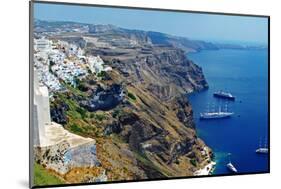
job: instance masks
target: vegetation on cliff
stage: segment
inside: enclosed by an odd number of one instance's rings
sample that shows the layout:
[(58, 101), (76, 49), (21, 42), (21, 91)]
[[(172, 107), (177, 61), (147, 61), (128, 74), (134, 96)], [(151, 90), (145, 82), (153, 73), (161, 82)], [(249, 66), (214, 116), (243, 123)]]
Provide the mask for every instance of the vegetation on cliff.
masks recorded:
[[(63, 36), (53, 36), (57, 39), (66, 40), (78, 44), (82, 44), (87, 56), (94, 55), (100, 55), (105, 62), (113, 68), (110, 72), (92, 73), (82, 80), (77, 81), (77, 88), (65, 84), (66, 90), (62, 92), (58, 92), (53, 95), (51, 103), (51, 116), (54, 121), (62, 124), (69, 131), (82, 136), (94, 138), (97, 144), (97, 157), (101, 163), (100, 167), (93, 168), (92, 171), (105, 170), (108, 180), (131, 180), (188, 176), (192, 175), (197, 170), (205, 166), (212, 154), (202, 153), (206, 147), (203, 141), (197, 138), (191, 107), (186, 97), (186, 93), (202, 90), (208, 87), (201, 68), (186, 58), (185, 51), (176, 45), (156, 44), (143, 32), (122, 30), (122, 36), (118, 28), (101, 26), (92, 29), (87, 35), (83, 36), (72, 33), (71, 37)], [(86, 179), (82, 175), (75, 177), (75, 182), (82, 182)]]
[[(191, 107), (183, 93), (175, 87), (173, 90), (178, 90), (178, 93), (174, 92), (170, 94), (164, 92), (149, 90), (150, 83), (148, 84), (146, 80), (141, 83), (137, 82), (132, 82), (134, 78), (129, 80), (125, 77), (117, 70), (113, 70), (109, 75), (111, 78), (105, 81), (101, 80), (96, 83), (90, 83), (92, 75), (84, 81), (83, 85), (87, 86), (87, 90), (83, 96), (77, 89), (68, 88), (68, 92), (56, 94), (52, 103), (52, 108), (57, 104), (65, 104), (69, 108), (64, 112), (68, 122), (63, 126), (72, 132), (82, 136), (95, 138), (97, 142), (97, 156), (101, 161), (101, 165), (106, 171), (109, 180), (124, 180), (152, 178), (161, 178), (175, 176), (181, 176), (192, 175), (192, 172), (204, 164), (200, 165), (205, 159), (200, 152), (205, 145), (197, 138), (192, 118), (192, 112)], [(111, 86), (115, 84), (122, 84), (125, 95), (122, 100), (114, 108), (107, 110), (100, 110), (94, 111), (80, 106), (80, 101), (90, 101), (94, 94), (96, 94), (96, 90), (100, 91), (99, 86), (110, 89), (105, 92), (111, 94), (114, 90)]]
[(56, 176), (49, 171), (44, 169), (42, 166), (36, 163), (34, 165), (34, 185), (39, 186), (50, 185), (54, 185), (63, 184), (66, 183)]

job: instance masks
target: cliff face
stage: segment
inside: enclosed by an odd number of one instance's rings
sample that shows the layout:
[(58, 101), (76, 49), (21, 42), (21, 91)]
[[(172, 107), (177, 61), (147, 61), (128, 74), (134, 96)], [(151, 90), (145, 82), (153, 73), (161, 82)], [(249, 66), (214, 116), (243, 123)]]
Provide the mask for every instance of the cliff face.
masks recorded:
[[(208, 154), (202, 153), (206, 147), (203, 141), (197, 138), (193, 120), (192, 109), (186, 97), (186, 93), (206, 89), (208, 85), (204, 77), (202, 69), (186, 58), (184, 51), (174, 46), (154, 44), (147, 36), (142, 33), (130, 31), (130, 34), (124, 30), (120, 31), (113, 27), (101, 28), (90, 28), (91, 33), (76, 37), (74, 41), (85, 44), (86, 55), (100, 55), (107, 65), (113, 68), (112, 72), (107, 72), (103, 78), (96, 81), (94, 74), (81, 81), (78, 89), (68, 88), (68, 92), (55, 95), (52, 103), (53, 111), (64, 103), (68, 104), (68, 108), (64, 112), (67, 121), (64, 125), (66, 129), (83, 136), (95, 138), (97, 145), (97, 156), (109, 180), (130, 180), (151, 178), (160, 178), (193, 175), (195, 171), (206, 165), (210, 160), (211, 152)], [(114, 106), (99, 108), (92, 107), (101, 107), (98, 103), (107, 104), (93, 99), (97, 96), (108, 101), (114, 100)], [(71, 40), (64, 36), (53, 36), (63, 40)], [(121, 92), (125, 94), (123, 98), (119, 99)]]
[(198, 91), (207, 88), (208, 86), (203, 74), (202, 69), (191, 61), (187, 59), (183, 50), (172, 47), (167, 47), (151, 46), (143, 48), (125, 49), (112, 50), (108, 49), (103, 50), (92, 47), (88, 49), (88, 54), (102, 54), (103, 59), (110, 63), (110, 65), (117, 70), (132, 83), (137, 84), (142, 84), (161, 99), (169, 99), (181, 93), (189, 93), (193, 91)]
[[(186, 58), (183, 50), (172, 47), (147, 45), (139, 48), (131, 48), (121, 49), (119, 46), (117, 53), (115, 48), (102, 50), (93, 46), (88, 49), (87, 53), (92, 54), (96, 54), (101, 53), (104, 60), (112, 67), (114, 71), (110, 73), (110, 78), (115, 82), (122, 83), (127, 94), (132, 94), (136, 97), (134, 101), (128, 97), (125, 99), (125, 103), (120, 104), (118, 108), (122, 112), (106, 125), (104, 132), (108, 136), (116, 136), (127, 145), (125, 149), (133, 153), (132, 157), (137, 162), (136, 166), (138, 171), (134, 172), (133, 179), (142, 178), (159, 178), (175, 176), (183, 176), (192, 175), (195, 170), (205, 165), (206, 161), (210, 154), (206, 156), (202, 156), (201, 152), (205, 146), (203, 142), (197, 138), (192, 115), (192, 109), (186, 97), (186, 93), (205, 89), (208, 86), (203, 74), (202, 69)], [(123, 167), (118, 163), (116, 168)]]

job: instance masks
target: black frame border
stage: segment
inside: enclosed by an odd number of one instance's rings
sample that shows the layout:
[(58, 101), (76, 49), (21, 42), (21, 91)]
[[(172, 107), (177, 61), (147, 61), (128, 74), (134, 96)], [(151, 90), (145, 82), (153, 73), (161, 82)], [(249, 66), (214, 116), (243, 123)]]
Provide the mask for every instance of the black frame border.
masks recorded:
[[(270, 117), (270, 16), (268, 15), (243, 14), (237, 13), (215, 12), (187, 10), (171, 9), (156, 8), (140, 7), (109, 5), (98, 4), (80, 3), (59, 2), (53, 1), (30, 0), (29, 3), (29, 188), (45, 188), (62, 187), (77, 186), (94, 185), (107, 184), (128, 183), (143, 182), (154, 181), (177, 180), (181, 179), (202, 178), (222, 177), (227, 176), (255, 175), (262, 174), (270, 173)], [(33, 10), (33, 3), (50, 4), (66, 5), (77, 6), (82, 6), (95, 7), (108, 8), (131, 9), (139, 10), (156, 11), (173, 12), (190, 13), (201, 14), (222, 15), (235, 16), (254, 17), (267, 18), (268, 24), (268, 47), (267, 45), (268, 53), (268, 116), (268, 144), (269, 148), (268, 159), (268, 170), (259, 172), (252, 172), (233, 174), (220, 174), (212, 175), (192, 176), (174, 177), (149, 179), (131, 180), (108, 181), (104, 182), (88, 183), (63, 184), (55, 185), (47, 185), (33, 186), (33, 150), (32, 146), (33, 110), (33, 57), (34, 54), (33, 49), (33, 23), (34, 19)]]

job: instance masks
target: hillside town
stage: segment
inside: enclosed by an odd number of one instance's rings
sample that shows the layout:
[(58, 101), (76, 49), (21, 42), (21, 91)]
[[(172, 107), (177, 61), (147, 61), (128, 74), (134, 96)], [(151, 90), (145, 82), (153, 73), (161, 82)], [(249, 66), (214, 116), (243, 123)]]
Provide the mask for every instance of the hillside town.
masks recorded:
[(68, 84), (74, 87), (76, 86), (77, 79), (81, 79), (85, 77), (91, 73), (98, 74), (104, 71), (107, 72), (113, 69), (109, 66), (105, 66), (103, 61), (99, 55), (95, 56), (86, 56), (83, 50), (75, 45), (69, 43), (65, 41), (57, 40), (51, 40), (44, 38), (34, 39), (34, 67), (37, 71), (39, 80), (39, 82), (47, 86), (50, 93), (57, 91), (64, 90), (64, 88), (61, 82)]
[[(105, 66), (103, 60), (98, 56), (85, 57), (83, 50), (75, 45), (62, 41), (54, 41), (43, 38), (34, 40), (34, 93), (33, 118), (33, 128), (34, 160), (49, 169), (55, 170), (58, 174), (65, 174), (73, 168), (94, 167), (99, 167), (100, 163), (96, 154), (96, 143), (95, 139), (80, 136), (70, 132), (63, 127), (62, 125), (52, 121), (50, 113), (50, 100), (54, 92), (65, 92), (65, 85), (70, 85), (75, 88), (77, 80), (84, 78), (89, 74), (98, 74), (104, 71), (110, 71), (112, 67)], [(107, 179), (104, 170), (101, 170), (100, 174), (95, 177), (89, 177), (88, 182), (106, 181)]]

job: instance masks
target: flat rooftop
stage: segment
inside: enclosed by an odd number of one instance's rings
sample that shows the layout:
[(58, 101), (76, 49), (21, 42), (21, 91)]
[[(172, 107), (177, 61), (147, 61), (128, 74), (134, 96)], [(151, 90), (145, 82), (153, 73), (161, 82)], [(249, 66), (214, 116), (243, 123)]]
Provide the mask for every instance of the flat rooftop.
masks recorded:
[(63, 141), (67, 141), (70, 145), (70, 148), (73, 148), (91, 142), (91, 143), (95, 142), (95, 140), (91, 138), (86, 138), (72, 133), (63, 128), (63, 126), (54, 122), (53, 121), (50, 125), (46, 125), (45, 128), (45, 139), (43, 139), (40, 146), (42, 146), (41, 147), (54, 145), (59, 143)]

